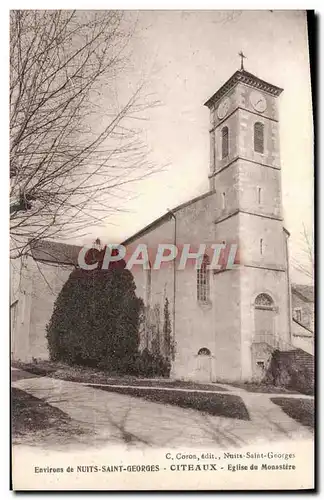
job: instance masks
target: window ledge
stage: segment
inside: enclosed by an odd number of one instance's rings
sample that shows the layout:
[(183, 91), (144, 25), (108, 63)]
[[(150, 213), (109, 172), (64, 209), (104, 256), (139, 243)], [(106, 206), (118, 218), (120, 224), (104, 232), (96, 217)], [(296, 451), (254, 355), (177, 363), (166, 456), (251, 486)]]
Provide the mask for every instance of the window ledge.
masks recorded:
[(210, 300), (204, 301), (199, 300), (197, 301), (199, 306), (203, 309), (210, 309), (212, 306), (212, 302)]

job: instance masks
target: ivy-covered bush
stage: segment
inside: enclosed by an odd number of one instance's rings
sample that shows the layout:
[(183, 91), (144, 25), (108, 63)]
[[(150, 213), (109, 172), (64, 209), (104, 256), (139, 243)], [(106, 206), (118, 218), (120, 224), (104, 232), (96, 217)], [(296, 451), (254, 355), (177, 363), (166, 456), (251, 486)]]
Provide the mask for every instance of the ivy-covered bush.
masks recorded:
[(264, 382), (277, 386), (281, 386), (301, 393), (310, 395), (314, 394), (314, 372), (312, 367), (300, 362), (300, 360), (296, 359), (294, 355), (296, 351), (283, 353), (278, 350), (274, 350), (271, 361), (264, 379)]
[(138, 356), (136, 363), (136, 374), (139, 376), (149, 378), (157, 377), (161, 377), (168, 378), (170, 375), (171, 364), (169, 360), (157, 353), (150, 352), (146, 347)]
[(134, 279), (130, 271), (125, 269), (125, 262), (107, 270), (100, 269), (91, 271), (80, 269), (75, 269), (65, 284), (56, 300), (52, 316), (50, 321), (46, 328), (49, 351), (51, 360), (95, 367), (119, 374), (135, 374), (138, 356), (140, 314), (142, 307), (142, 300), (136, 296)]
[(144, 322), (142, 332), (143, 336), (146, 337), (146, 347), (139, 353), (136, 364), (136, 372), (139, 376), (148, 378), (153, 377), (169, 377), (171, 369), (171, 361), (174, 355), (174, 343), (172, 337), (172, 332), (168, 298), (165, 296), (163, 311), (161, 311), (160, 305), (156, 304), (152, 307), (146, 307), (142, 322)]

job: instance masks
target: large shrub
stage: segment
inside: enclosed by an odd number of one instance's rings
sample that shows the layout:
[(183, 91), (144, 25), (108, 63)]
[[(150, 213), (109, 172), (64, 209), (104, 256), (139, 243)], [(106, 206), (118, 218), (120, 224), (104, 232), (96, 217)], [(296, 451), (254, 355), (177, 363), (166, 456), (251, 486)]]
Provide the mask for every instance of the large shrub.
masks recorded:
[(297, 350), (293, 351), (283, 352), (276, 350), (272, 353), (272, 358), (263, 382), (272, 384), (276, 386), (280, 386), (309, 395), (314, 394), (314, 376), (313, 367), (306, 364), (295, 357)]
[(160, 377), (169, 378), (170, 374), (171, 365), (169, 360), (164, 358), (161, 354), (157, 353), (152, 353), (146, 348), (138, 355), (136, 363), (136, 375), (147, 378)]
[(137, 356), (139, 340), (138, 334), (140, 313), (142, 306), (142, 300), (136, 297), (134, 280), (130, 271), (125, 269), (123, 264), (107, 270), (100, 269), (92, 271), (76, 269), (72, 272), (56, 300), (52, 316), (47, 328), (47, 337), (50, 355), (50, 359), (62, 361), (72, 364), (78, 364), (96, 367), (109, 370), (113, 373), (134, 373)]

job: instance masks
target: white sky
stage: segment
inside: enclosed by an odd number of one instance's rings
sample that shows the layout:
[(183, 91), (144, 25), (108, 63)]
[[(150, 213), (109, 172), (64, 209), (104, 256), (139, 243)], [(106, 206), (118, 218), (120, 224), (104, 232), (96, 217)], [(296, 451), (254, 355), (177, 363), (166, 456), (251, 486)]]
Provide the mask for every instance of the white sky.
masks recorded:
[(128, 213), (119, 214), (109, 219), (106, 229), (95, 229), (91, 237), (99, 236), (104, 242), (121, 241), (158, 217), (167, 210), (208, 190), (209, 148), (209, 111), (203, 104), (239, 67), (238, 51), (242, 49), (248, 58), (245, 62), (246, 70), (284, 89), (279, 100), (283, 201), (285, 226), (291, 233), (291, 253), (297, 256), (300, 252), (302, 224), (311, 230), (313, 219), (313, 137), (310, 80), (306, 20), (304, 11), (235, 11), (234, 15), (225, 11), (142, 11), (137, 13), (139, 33), (132, 43), (133, 67), (126, 76), (131, 82), (146, 74), (147, 92), (152, 93), (162, 102), (161, 106), (148, 112), (149, 120), (142, 124), (147, 143), (153, 152), (151, 157), (159, 166), (167, 165), (164, 171), (145, 181), (135, 184), (128, 188), (132, 198), (123, 204)]

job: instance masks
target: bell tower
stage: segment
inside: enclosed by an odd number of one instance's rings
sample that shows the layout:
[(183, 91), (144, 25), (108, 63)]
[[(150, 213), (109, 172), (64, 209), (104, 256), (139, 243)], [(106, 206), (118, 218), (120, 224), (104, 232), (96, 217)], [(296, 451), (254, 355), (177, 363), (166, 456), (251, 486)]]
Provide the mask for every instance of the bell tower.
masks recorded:
[[(265, 366), (271, 349), (290, 340), (286, 235), (283, 227), (281, 189), (281, 168), (280, 164), (278, 98), (284, 90), (246, 71), (243, 64), (244, 56), (241, 52), (241, 68), (204, 104), (210, 109), (210, 170), (209, 174), (210, 190), (214, 192), (215, 200), (215, 232), (217, 241), (228, 241), (237, 243), (239, 250), (239, 269), (227, 271), (226, 277), (215, 276), (215, 290), (218, 278), (223, 288), (236, 290), (237, 311), (232, 304), (232, 317), (236, 319), (235, 327), (236, 333), (235, 342), (240, 351), (241, 379), (249, 379), (255, 377), (261, 366)], [(260, 309), (255, 299), (261, 295), (269, 298), (267, 314), (259, 314)], [(262, 348), (255, 347), (262, 344)]]
[[(222, 184), (220, 173), (240, 160), (251, 162), (262, 166), (280, 170), (280, 161), (278, 131), (277, 97), (281, 94), (282, 89), (264, 81), (242, 69), (235, 72), (231, 78), (204, 104), (210, 109), (210, 170), (209, 177), (211, 190), (221, 188)], [(222, 186), (228, 191), (233, 189), (240, 191), (238, 181), (244, 181), (236, 170), (232, 185)], [(229, 192), (225, 193), (231, 201), (231, 208), (239, 208), (240, 200), (236, 198)], [(257, 199), (262, 198), (262, 186), (256, 186)], [(277, 213), (279, 207), (272, 207)]]

